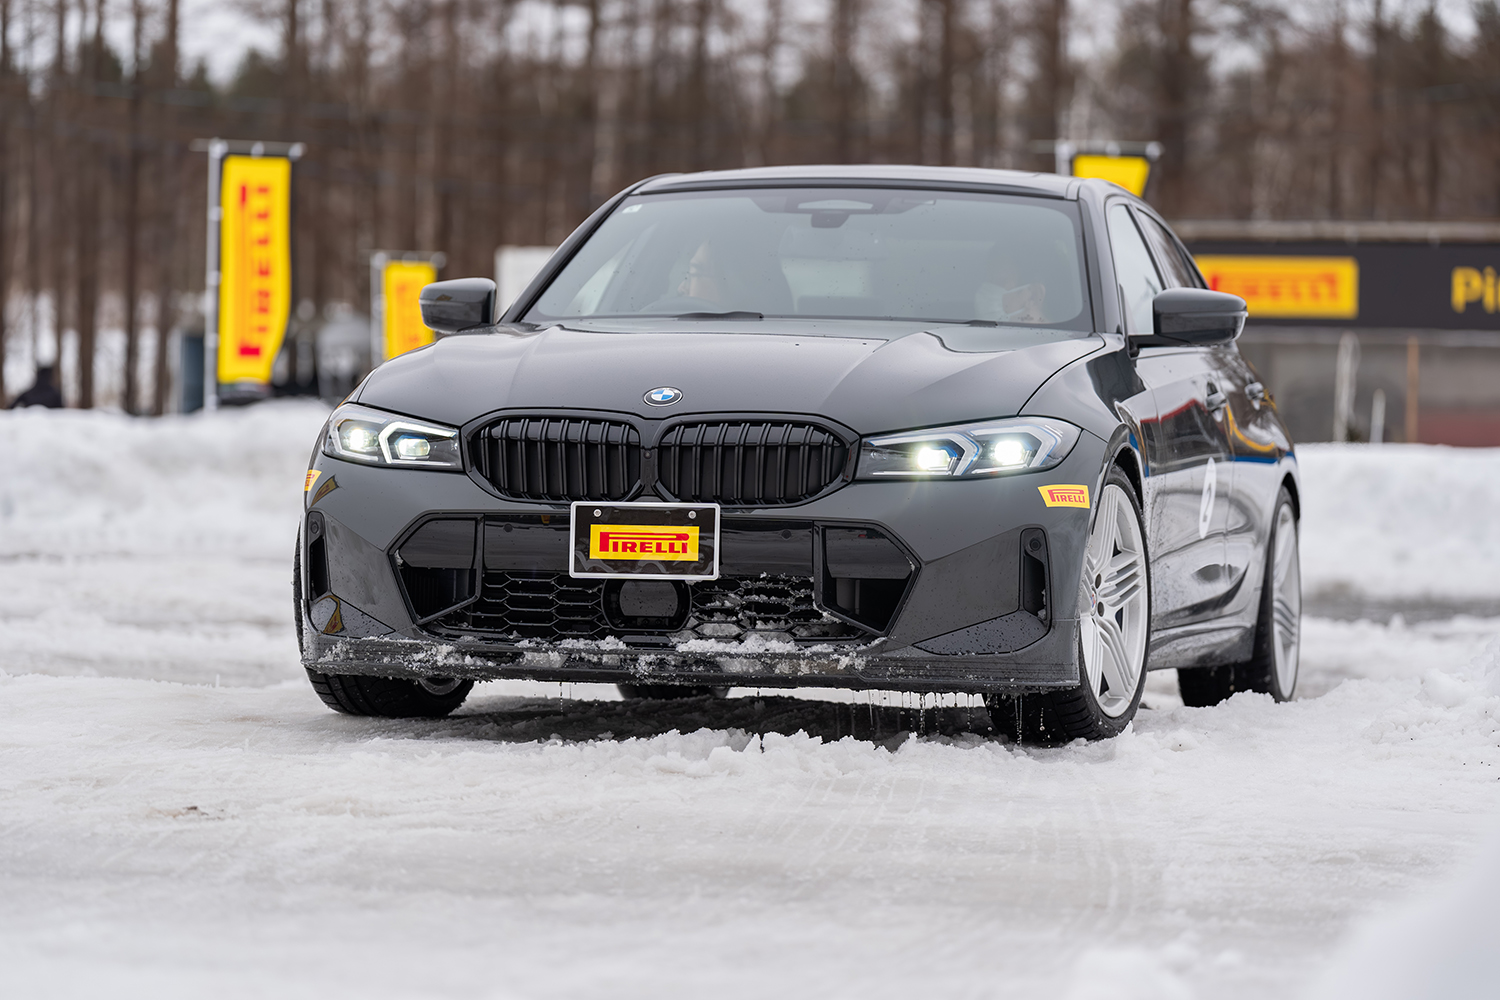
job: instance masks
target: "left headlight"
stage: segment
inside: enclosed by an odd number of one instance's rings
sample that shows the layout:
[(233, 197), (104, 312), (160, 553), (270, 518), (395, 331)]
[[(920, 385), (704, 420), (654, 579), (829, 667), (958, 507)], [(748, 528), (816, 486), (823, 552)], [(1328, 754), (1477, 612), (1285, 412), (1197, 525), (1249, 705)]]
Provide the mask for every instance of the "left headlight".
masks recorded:
[(1052, 467), (1064, 461), (1079, 437), (1079, 427), (1055, 418), (1024, 417), (870, 437), (861, 442), (856, 479), (981, 477), (1035, 471)]
[(462, 470), (457, 428), (422, 422), (355, 404), (347, 404), (337, 408), (330, 418), (323, 448), (324, 454), (331, 457), (377, 465), (444, 470)]

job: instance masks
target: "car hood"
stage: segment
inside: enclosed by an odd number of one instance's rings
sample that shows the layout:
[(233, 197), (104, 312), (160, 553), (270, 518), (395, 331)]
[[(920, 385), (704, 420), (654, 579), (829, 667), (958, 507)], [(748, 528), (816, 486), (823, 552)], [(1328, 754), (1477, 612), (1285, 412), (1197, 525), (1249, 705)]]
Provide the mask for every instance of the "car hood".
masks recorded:
[[(449, 337), (383, 364), (364, 383), (357, 399), (366, 404), (457, 426), (499, 408), (619, 410), (653, 420), (699, 413), (794, 413), (823, 415), (862, 434), (1014, 415), (1039, 386), (1062, 367), (1099, 349), (1104, 342), (1096, 335), (1002, 327), (932, 326), (870, 332), (847, 322), (737, 323), (711, 328), (602, 329), (555, 326), (539, 330), (508, 328)], [(643, 397), (648, 390), (666, 385), (682, 391), (681, 400), (669, 406), (648, 406)]]

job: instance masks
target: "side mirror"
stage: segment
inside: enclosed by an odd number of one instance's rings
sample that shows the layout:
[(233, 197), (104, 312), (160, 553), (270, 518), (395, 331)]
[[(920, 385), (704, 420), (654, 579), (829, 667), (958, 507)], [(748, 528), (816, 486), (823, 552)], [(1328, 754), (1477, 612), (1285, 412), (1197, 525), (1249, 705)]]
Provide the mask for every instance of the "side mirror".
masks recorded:
[(1159, 293), (1153, 300), (1153, 315), (1154, 339), (1175, 343), (1194, 345), (1211, 345), (1233, 342), (1241, 334), (1247, 318), (1247, 304), (1241, 297), (1226, 293), (1194, 288), (1173, 288)]
[(478, 327), (493, 326), (497, 318), (496, 313), (497, 286), (493, 280), (486, 278), (461, 278), (430, 283), (421, 289), (419, 299), (423, 324), (440, 334), (451, 334)]

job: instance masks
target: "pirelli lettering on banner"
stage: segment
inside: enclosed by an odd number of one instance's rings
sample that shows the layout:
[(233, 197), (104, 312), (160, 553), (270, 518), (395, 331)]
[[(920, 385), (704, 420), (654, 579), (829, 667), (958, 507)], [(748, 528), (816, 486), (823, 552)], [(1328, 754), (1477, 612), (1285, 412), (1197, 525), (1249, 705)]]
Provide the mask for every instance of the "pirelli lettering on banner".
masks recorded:
[(1038, 487), (1046, 507), (1073, 507), (1085, 509), (1090, 508), (1089, 491), (1087, 485), (1055, 485)]
[(699, 560), (699, 528), (695, 526), (673, 527), (646, 525), (595, 525), (590, 526), (589, 558), (608, 560), (638, 560), (686, 562), (694, 563)]
[(1200, 254), (1195, 258), (1211, 289), (1230, 293), (1245, 299), (1251, 319), (1355, 319), (1360, 315), (1359, 264), (1354, 257), (1239, 255)]

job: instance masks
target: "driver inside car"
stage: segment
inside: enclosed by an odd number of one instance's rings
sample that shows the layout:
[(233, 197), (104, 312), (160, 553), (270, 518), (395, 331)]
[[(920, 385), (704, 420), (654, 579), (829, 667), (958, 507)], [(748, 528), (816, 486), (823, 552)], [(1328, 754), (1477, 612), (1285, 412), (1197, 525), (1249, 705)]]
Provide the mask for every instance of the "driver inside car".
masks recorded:
[(1000, 245), (990, 252), (985, 269), (986, 279), (978, 288), (975, 295), (975, 318), (1004, 323), (1048, 323), (1043, 308), (1047, 291), (1047, 285), (1038, 279), (1039, 275), (1025, 264), (1014, 252), (1014, 247)]
[(690, 259), (685, 273), (676, 290), (678, 296), (714, 303), (723, 303), (724, 283), (711, 243), (705, 241), (700, 244)]

